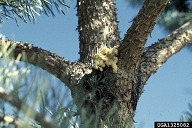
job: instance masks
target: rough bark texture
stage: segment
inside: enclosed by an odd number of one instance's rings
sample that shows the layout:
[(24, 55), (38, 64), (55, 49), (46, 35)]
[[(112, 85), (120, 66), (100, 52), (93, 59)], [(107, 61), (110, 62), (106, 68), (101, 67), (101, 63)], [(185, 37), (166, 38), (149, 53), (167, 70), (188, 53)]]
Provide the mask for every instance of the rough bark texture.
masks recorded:
[(114, 0), (78, 0), (77, 3), (77, 7), (78, 25), (80, 48), (79, 55), (80, 53), (80, 61), (84, 63), (92, 64), (92, 58), (95, 54), (100, 52), (100, 50), (104, 47), (112, 47), (120, 43), (120, 36), (118, 28), (116, 13), (116, 9), (115, 7)]
[[(71, 89), (72, 96), (77, 107), (77, 111), (81, 118), (81, 127), (86, 128), (98, 127), (113, 128), (131, 128), (134, 122), (133, 118), (140, 95), (141, 96), (144, 85), (152, 73), (153, 73), (170, 57), (177, 52), (187, 44), (192, 42), (192, 21), (188, 22), (184, 25), (165, 38), (160, 40), (156, 43), (145, 49), (144, 46), (146, 42), (148, 34), (150, 34), (156, 22), (156, 20), (169, 0), (146, 0), (143, 5), (137, 16), (134, 18), (132, 26), (128, 29), (124, 39), (120, 42), (119, 31), (118, 31), (114, 0), (77, 0), (77, 6), (78, 26), (80, 45), (80, 61), (72, 63), (66, 61), (57, 55), (33, 46), (29, 44), (22, 44), (10, 41), (4, 43), (0, 42), (0, 49), (6, 44), (11, 44), (6, 48), (8, 49), (14, 46), (13, 55), (9, 58), (16, 58), (20, 53), (23, 57), (21, 60), (38, 66), (56, 76)], [(92, 58), (95, 54), (100, 52), (105, 47), (112, 47), (119, 44), (118, 69), (117, 73), (113, 73), (111, 67), (105, 67), (103, 71), (92, 69)]]
[[(189, 21), (166, 37), (162, 39), (159, 39), (158, 42), (157, 42), (153, 44), (149, 47), (145, 48), (145, 51), (142, 53), (137, 74), (137, 83), (134, 94), (135, 95), (135, 99), (139, 99), (143, 91), (144, 86), (146, 82), (153, 73), (156, 73), (157, 69), (158, 69), (172, 56), (178, 52), (187, 44), (188, 44), (192, 42), (192, 20), (190, 21)], [(135, 100), (135, 103), (139, 102), (137, 101), (139, 100)]]
[[(105, 89), (100, 89), (103, 94), (99, 99), (99, 104), (103, 105), (100, 113), (102, 113), (100, 117), (99, 117), (101, 122), (108, 118), (110, 125), (106, 124), (107, 127), (131, 127), (133, 124), (133, 120), (134, 112), (136, 108), (138, 98), (136, 92), (137, 80), (138, 64), (146, 42), (148, 34), (151, 32), (156, 22), (156, 20), (166, 5), (169, 0), (158, 0), (160, 1), (152, 0), (146, 0), (143, 5), (137, 16), (133, 21), (132, 26), (128, 30), (126, 35), (119, 47), (119, 53), (118, 74), (111, 74), (110, 69), (106, 69), (103, 73), (105, 78), (105, 85), (101, 86)], [(105, 28), (108, 28), (107, 24), (111, 22), (112, 26), (116, 27), (116, 23), (114, 26), (113, 24), (116, 20), (116, 15), (114, 7), (114, 1), (110, 0), (100, 0), (96, 2), (92, 1), (88, 2), (89, 1), (79, 0), (78, 5), (79, 26), (78, 27), (80, 35), (80, 54), (81, 55), (80, 61), (86, 63), (90, 63), (91, 58), (94, 54), (100, 51), (95, 49), (101, 49), (110, 43), (109, 47), (114, 46), (113, 40), (106, 41), (106, 35)], [(106, 117), (107, 113), (104, 107), (106, 103), (108, 104), (108, 112), (114, 106), (120, 109), (114, 109), (109, 117)], [(104, 18), (100, 18), (100, 14), (104, 14), (101, 16), (106, 16), (112, 14), (113, 18), (108, 20), (103, 20)], [(119, 39), (118, 36), (117, 32), (113, 33), (114, 39)], [(99, 28), (90, 27), (95, 23), (99, 23), (96, 26)], [(90, 105), (86, 105), (85, 109), (89, 109)], [(108, 102), (102, 102), (105, 101), (109, 101), (111, 99), (110, 103)], [(106, 92), (110, 92), (109, 93), (105, 96)], [(85, 59), (84, 57), (88, 57), (89, 59)], [(100, 8), (97, 9), (98, 5)], [(93, 42), (91, 46), (91, 42)], [(87, 118), (85, 121), (89, 119)]]
[[(12, 59), (18, 59), (25, 62), (32, 64), (41, 68), (47, 71), (52, 74), (58, 78), (64, 83), (71, 89), (72, 86), (71, 85), (75, 80), (72, 78), (75, 76), (81, 78), (84, 74), (89, 73), (91, 72), (91, 68), (89, 66), (82, 64), (84, 63), (76, 62), (72, 63), (68, 61), (65, 61), (64, 58), (63, 58), (59, 56), (55, 53), (52, 53), (46, 50), (40, 49), (42, 48), (35, 47), (31, 44), (27, 43), (21, 44), (20, 42), (16, 42), (12, 41), (11, 40), (7, 41), (0, 40), (0, 47), (1, 51), (6, 50), (13, 49), (12, 53), (8, 56), (3, 56), (1, 53), (1, 57), (8, 57)], [(21, 55), (21, 56), (19, 59), (18, 56)]]
[(135, 69), (139, 60), (140, 57), (143, 51), (145, 43), (146, 43), (148, 35), (150, 34), (153, 29), (157, 19), (166, 5), (168, 1), (169, 0), (146, 0), (143, 4), (143, 5), (138, 14), (134, 19), (133, 22), (132, 26), (128, 29), (122, 42), (119, 48), (119, 49), (121, 52), (119, 54), (119, 60), (120, 58), (123, 64), (121, 65), (128, 70), (135, 68), (133, 69)]

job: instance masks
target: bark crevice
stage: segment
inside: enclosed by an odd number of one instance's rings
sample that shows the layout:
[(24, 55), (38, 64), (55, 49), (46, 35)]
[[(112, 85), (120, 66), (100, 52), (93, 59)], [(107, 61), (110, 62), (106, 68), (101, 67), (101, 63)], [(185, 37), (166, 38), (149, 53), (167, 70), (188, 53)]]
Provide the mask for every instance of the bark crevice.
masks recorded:
[[(55, 53), (51, 53), (50, 51), (44, 50), (40, 48), (36, 47), (29, 43), (27, 43), (21, 44), (20, 42), (8, 41), (7, 41), (3, 39), (1, 40), (0, 41), (0, 49), (2, 53), (0, 57), (5, 58), (14, 59), (18, 59), (18, 56), (22, 56), (19, 59), (19, 60), (33, 65), (39, 67), (55, 76), (56, 77), (72, 90), (73, 90), (75, 84), (76, 85), (77, 85), (79, 80), (86, 74), (91, 72), (92, 70), (89, 66), (79, 62), (71, 62), (64, 60), (65, 59), (59, 56)], [(11, 54), (7, 55), (6, 54), (8, 50), (10, 53)]]
[[(71, 89), (71, 93), (78, 110), (78, 114), (80, 114), (82, 123), (82, 127), (100, 127), (111, 128), (109, 127), (118, 128), (132, 128), (134, 121), (133, 119), (138, 101), (142, 93), (144, 86), (150, 75), (156, 71), (167, 59), (180, 50), (184, 46), (192, 41), (192, 21), (190, 21), (167, 37), (152, 45), (144, 51), (144, 46), (146, 42), (148, 34), (150, 34), (156, 22), (156, 20), (166, 5), (169, 0), (145, 0), (143, 6), (136, 17), (134, 18), (132, 26), (127, 31), (121, 45), (120, 43), (120, 38), (117, 24), (116, 12), (114, 0), (77, 0), (77, 6), (78, 26), (80, 46), (80, 61), (72, 63), (67, 61), (55, 54), (27, 43), (21, 45), (19, 42), (7, 41), (0, 41), (0, 48), (2, 48), (5, 43), (9, 44), (6, 50), (14, 46), (13, 56), (7, 56), (12, 59), (16, 59), (18, 55), (22, 55), (21, 61), (32, 64), (41, 68), (56, 76)], [(118, 68), (117, 73), (114, 74), (111, 67), (105, 67), (102, 72), (91, 68), (92, 66), (93, 56), (101, 51), (105, 47), (111, 48), (119, 43), (120, 45), (118, 52), (118, 58), (119, 60), (117, 64)]]
[(118, 28), (116, 13), (116, 10), (114, 0), (101, 0), (97, 1), (93, 0), (78, 0), (77, 5), (78, 26), (80, 46), (80, 52), (79, 50), (80, 58), (80, 62), (87, 63), (92, 66), (92, 57), (96, 54), (100, 52), (103, 47), (107, 47), (109, 48), (119, 44), (120, 42), (120, 36)]

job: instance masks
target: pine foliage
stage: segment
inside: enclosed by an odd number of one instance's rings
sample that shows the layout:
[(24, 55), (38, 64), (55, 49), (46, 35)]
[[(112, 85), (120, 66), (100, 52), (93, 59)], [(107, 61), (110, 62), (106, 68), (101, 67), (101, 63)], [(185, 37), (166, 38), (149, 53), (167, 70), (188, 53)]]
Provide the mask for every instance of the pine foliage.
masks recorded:
[(58, 11), (59, 12), (65, 14), (63, 10), (63, 8), (69, 8), (68, 4), (67, 6), (64, 0), (0, 0), (0, 22), (3, 22), (3, 18), (9, 19), (8, 18), (14, 19), (17, 23), (17, 17), (18, 17), (23, 21), (27, 23), (27, 21), (34, 22), (35, 22), (36, 18), (35, 19), (36, 15), (40, 15), (42, 13), (46, 14), (48, 17), (51, 13), (51, 15), (55, 16), (54, 12), (53, 11), (53, 6), (55, 6)]

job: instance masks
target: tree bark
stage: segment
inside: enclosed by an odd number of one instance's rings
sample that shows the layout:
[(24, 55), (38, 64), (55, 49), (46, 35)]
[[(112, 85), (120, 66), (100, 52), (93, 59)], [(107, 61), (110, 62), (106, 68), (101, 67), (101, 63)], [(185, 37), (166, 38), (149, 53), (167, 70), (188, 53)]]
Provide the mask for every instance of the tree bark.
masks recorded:
[[(77, 80), (81, 79), (82, 76), (84, 76), (84, 74), (90, 73), (92, 69), (88, 66), (82, 63), (78, 62), (75, 63), (75, 62), (72, 63), (57, 55), (56, 53), (52, 53), (49, 51), (41, 49), (42, 48), (35, 47), (31, 44), (27, 43), (21, 44), (20, 42), (16, 42), (9, 40), (10, 41), (6, 41), (3, 39), (1, 40), (0, 41), (0, 49), (2, 52), (5, 51), (10, 51), (10, 54), (5, 56), (3, 55), (5, 54), (0, 54), (1, 55), (0, 57), (6, 58), (15, 59), (28, 63), (32, 64), (45, 70), (53, 75), (59, 79), (71, 89), (72, 87), (72, 85), (77, 84)], [(17, 57), (20, 56), (19, 58)]]
[(174, 31), (166, 37), (162, 39), (159, 39), (158, 42), (157, 42), (146, 48), (145, 49), (141, 56), (140, 66), (139, 68), (141, 72), (139, 73), (144, 74), (145, 74), (145, 78), (143, 75), (142, 78), (144, 79), (141, 81), (145, 84), (147, 79), (149, 78), (151, 74), (156, 72), (158, 68), (159, 68), (172, 56), (178, 52), (186, 45), (192, 42), (192, 20), (190, 20), (179, 28)]
[(103, 47), (107, 47), (109, 48), (120, 43), (120, 36), (118, 28), (116, 13), (116, 10), (114, 0), (78, 0), (77, 3), (77, 7), (78, 25), (80, 48), (79, 55), (80, 53), (80, 62), (87, 63), (92, 66), (92, 56), (100, 52)]
[[(49, 72), (57, 77), (71, 89), (72, 96), (77, 107), (77, 111), (81, 118), (81, 127), (85, 128), (88, 127), (123, 128), (131, 128), (134, 122), (133, 118), (136, 110), (137, 103), (142, 93), (145, 84), (149, 77), (153, 73), (170, 57), (179, 51), (184, 46), (192, 41), (192, 21), (190, 21), (165, 38), (160, 40), (156, 43), (145, 49), (144, 46), (146, 42), (148, 34), (150, 34), (156, 22), (156, 20), (169, 0), (145, 0), (143, 6), (136, 17), (134, 18), (132, 26), (127, 31), (121, 44), (117, 22), (115, 4), (113, 0), (78, 0), (77, 3), (78, 28), (80, 45), (80, 62), (71, 63), (66, 61), (57, 55), (48, 51), (38, 48), (26, 43), (22, 45), (20, 43), (9, 41), (6, 42), (0, 41), (0, 48), (3, 48), (5, 44), (8, 44), (7, 50), (13, 47), (13, 52), (12, 56), (6, 56), (15, 59), (21, 54), (22, 58), (19, 60), (33, 64)], [(111, 67), (105, 67), (103, 71), (92, 69), (93, 60), (93, 56), (101, 51), (105, 47), (111, 48), (116, 45), (119, 45), (118, 64), (117, 62), (118, 69), (117, 73), (113, 73)]]

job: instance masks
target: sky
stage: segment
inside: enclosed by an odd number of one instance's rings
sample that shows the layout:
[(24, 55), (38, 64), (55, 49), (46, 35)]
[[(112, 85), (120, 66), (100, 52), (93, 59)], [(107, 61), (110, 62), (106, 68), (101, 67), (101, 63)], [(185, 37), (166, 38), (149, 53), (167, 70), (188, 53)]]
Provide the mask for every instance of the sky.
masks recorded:
[[(192, 89), (191, 85), (192, 81), (192, 53), (185, 46), (180, 52), (173, 56), (154, 74), (150, 77), (145, 86), (144, 91), (138, 103), (136, 113), (134, 119), (137, 123), (135, 123), (135, 128), (153, 128), (154, 124), (154, 121), (179, 121), (180, 117), (188, 110), (188, 103), (190, 103), (192, 99)], [(4, 19), (4, 23), (1, 24), (0, 33), (4, 35), (8, 38), (16, 41), (20, 41), (23, 43), (28, 42), (42, 48), (42, 49), (49, 50), (68, 60), (73, 61), (78, 60), (79, 56), (78, 51), (79, 51), (78, 38), (77, 23), (76, 8), (75, 10), (76, 1), (69, 2), (68, 0), (67, 4), (72, 8), (65, 10), (66, 15), (59, 14), (55, 11), (56, 15), (57, 16), (53, 18), (52, 16), (48, 17), (44, 15), (36, 18), (37, 19), (35, 24), (28, 23), (27, 24), (18, 19), (19, 26), (17, 26), (14, 20), (8, 20)], [(139, 8), (130, 7), (128, 3), (124, 0), (116, 0), (117, 7), (118, 11), (119, 28), (121, 32), (121, 39), (131, 24), (130, 21), (138, 14)], [(160, 39), (164, 37), (168, 34), (161, 26), (156, 25), (152, 33), (147, 42), (146, 46), (148, 46)]]

